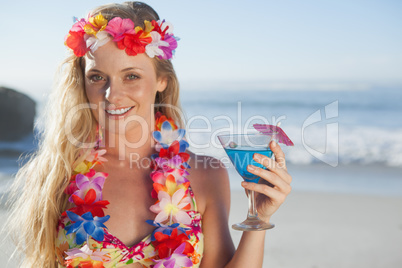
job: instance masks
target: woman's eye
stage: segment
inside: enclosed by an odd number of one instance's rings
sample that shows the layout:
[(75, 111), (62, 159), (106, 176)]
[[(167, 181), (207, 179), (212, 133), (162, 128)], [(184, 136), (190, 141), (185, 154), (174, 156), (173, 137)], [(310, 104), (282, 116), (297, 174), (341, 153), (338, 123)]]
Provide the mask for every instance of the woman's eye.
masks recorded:
[(99, 75), (94, 75), (90, 77), (91, 81), (95, 81), (94, 82), (103, 80), (103, 77)]
[(127, 79), (132, 80), (138, 79), (139, 77), (133, 74), (129, 74), (127, 77)]

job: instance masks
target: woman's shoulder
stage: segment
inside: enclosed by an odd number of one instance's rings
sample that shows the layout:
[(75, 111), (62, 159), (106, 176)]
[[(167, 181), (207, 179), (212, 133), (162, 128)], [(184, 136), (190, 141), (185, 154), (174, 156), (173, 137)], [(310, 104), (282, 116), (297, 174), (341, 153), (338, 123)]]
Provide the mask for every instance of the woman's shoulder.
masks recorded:
[(227, 171), (225, 166), (222, 161), (216, 158), (211, 156), (203, 155), (196, 154), (190, 151), (186, 151), (190, 156), (190, 157), (188, 162), (191, 168), (187, 171), (192, 171), (191, 176), (198, 180), (201, 179), (206, 182), (210, 180), (214, 180), (217, 184), (216, 179), (221, 180), (227, 179)]
[(217, 198), (225, 198), (227, 195), (230, 199), (229, 192), (230, 187), (228, 174), (225, 165), (218, 159), (211, 156), (196, 154), (190, 151), (187, 151), (190, 156), (188, 163), (191, 167), (187, 170), (189, 173), (188, 179), (195, 194), (198, 206), (200, 212), (203, 213), (207, 205), (207, 201), (217, 201)]

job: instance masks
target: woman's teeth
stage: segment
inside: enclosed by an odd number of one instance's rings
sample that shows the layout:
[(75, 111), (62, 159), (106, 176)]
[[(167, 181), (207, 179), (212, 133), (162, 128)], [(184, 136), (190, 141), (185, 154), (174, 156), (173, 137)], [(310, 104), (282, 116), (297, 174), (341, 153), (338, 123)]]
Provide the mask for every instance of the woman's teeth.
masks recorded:
[(107, 113), (114, 115), (121, 115), (127, 112), (135, 106), (133, 106), (131, 107), (126, 108), (111, 110), (106, 110)]

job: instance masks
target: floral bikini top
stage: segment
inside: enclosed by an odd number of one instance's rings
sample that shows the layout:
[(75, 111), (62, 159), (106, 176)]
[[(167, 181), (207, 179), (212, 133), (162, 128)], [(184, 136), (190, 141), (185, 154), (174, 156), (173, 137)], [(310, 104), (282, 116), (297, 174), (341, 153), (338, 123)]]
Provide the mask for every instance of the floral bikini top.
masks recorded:
[(85, 159), (74, 168), (73, 175), (69, 185), (65, 191), (69, 196), (69, 201), (75, 205), (61, 214), (57, 229), (55, 248), (56, 254), (60, 267), (110, 268), (123, 266), (134, 263), (139, 263), (146, 267), (162, 268), (193, 267), (199, 267), (203, 252), (203, 236), (201, 228), (201, 215), (197, 210), (194, 195), (187, 177), (189, 173), (185, 170), (190, 167), (187, 163), (189, 155), (185, 152), (189, 145), (184, 139), (185, 129), (178, 129), (173, 120), (167, 118), (158, 112), (156, 116), (156, 124), (153, 136), (156, 141), (156, 154), (152, 156), (152, 168), (151, 177), (153, 184), (152, 196), (157, 201), (149, 209), (157, 215), (154, 220), (147, 220), (146, 223), (155, 226), (155, 230), (138, 243), (129, 247), (108, 231), (104, 223), (111, 217), (103, 212), (110, 202), (102, 199), (102, 189), (108, 173), (97, 172), (92, 168), (107, 160), (101, 156), (107, 152), (103, 149), (99, 149), (100, 137), (96, 147), (86, 154)]

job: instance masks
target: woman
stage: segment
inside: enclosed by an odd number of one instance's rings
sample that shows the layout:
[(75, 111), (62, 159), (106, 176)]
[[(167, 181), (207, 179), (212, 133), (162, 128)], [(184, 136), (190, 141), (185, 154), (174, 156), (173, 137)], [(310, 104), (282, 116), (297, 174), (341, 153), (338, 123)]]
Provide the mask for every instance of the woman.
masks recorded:
[[(170, 24), (159, 20), (157, 13), (147, 5), (137, 1), (98, 7), (85, 19), (77, 20), (66, 37), (66, 44), (73, 52), (62, 65), (60, 79), (49, 105), (45, 131), (38, 151), (18, 173), (16, 185), (25, 185), (15, 204), (8, 224), (18, 243), (18, 249), (25, 255), (22, 267), (179, 267), (262, 267), (265, 232), (244, 232), (239, 247), (235, 249), (229, 233), (228, 222), (230, 199), (228, 174), (222, 164), (215, 158), (197, 156), (188, 151), (180, 114), (178, 81), (170, 60), (177, 46)], [(258, 192), (257, 208), (261, 218), (267, 222), (289, 193), (291, 179), (286, 169), (284, 155), (279, 146), (272, 143), (271, 148), (276, 157), (276, 162), (257, 154), (253, 159), (269, 167), (271, 171), (249, 166), (249, 170), (275, 186), (271, 188), (265, 184), (242, 183), (243, 188)]]

